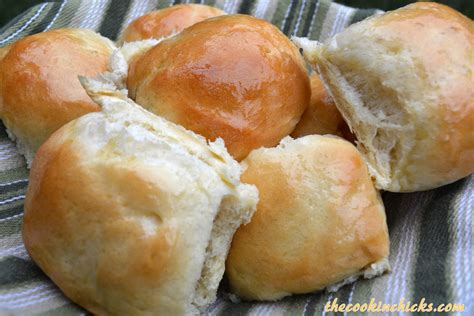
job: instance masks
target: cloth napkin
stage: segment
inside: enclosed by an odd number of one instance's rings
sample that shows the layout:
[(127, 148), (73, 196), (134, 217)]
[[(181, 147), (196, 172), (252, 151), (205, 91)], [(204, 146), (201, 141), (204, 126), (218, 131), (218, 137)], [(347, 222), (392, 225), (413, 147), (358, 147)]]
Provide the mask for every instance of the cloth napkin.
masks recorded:
[[(208, 309), (209, 315), (325, 315), (324, 304), (337, 297), (339, 303), (369, 303), (371, 299), (389, 304), (399, 303), (402, 298), (406, 301), (417, 302), (422, 298), (434, 304), (459, 303), (465, 304), (465, 315), (474, 315), (474, 262), (473, 258), (474, 232), (473, 212), (474, 192), (474, 177), (472, 176), (435, 190), (406, 194), (383, 193), (391, 240), (390, 260), (392, 272), (376, 279), (359, 281), (343, 287), (336, 293), (321, 292), (290, 297), (277, 302), (255, 302), (231, 303), (220, 291), (218, 300)], [(14, 145), (8, 138), (4, 127), (0, 124), (0, 315), (84, 315), (88, 313), (67, 299), (29, 257), (23, 245), (20, 232), (22, 220), (23, 206), (28, 180), (28, 171), (24, 160), (18, 153)], [(178, 3), (177, 1), (127, 0), (67, 0), (69, 1), (44, 3), (31, 8), (0, 29), (0, 47), (31, 34), (57, 28), (68, 27), (91, 28), (112, 39), (116, 39), (132, 20), (148, 11)], [(312, 39), (323, 40), (339, 32), (349, 25), (381, 11), (373, 9), (364, 10), (347, 7), (327, 0), (286, 0), (282, 1), (262, 0), (208, 0), (200, 2), (218, 7), (229, 13), (244, 13), (268, 20), (277, 26), (287, 35), (306, 36)]]

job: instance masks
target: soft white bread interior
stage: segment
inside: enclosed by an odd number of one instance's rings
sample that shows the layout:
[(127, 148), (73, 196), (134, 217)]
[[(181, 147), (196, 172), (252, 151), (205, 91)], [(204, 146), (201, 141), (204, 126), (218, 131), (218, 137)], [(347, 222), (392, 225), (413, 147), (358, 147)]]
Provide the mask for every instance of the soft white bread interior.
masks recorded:
[(109, 61), (108, 70), (100, 74), (106, 81), (111, 83), (124, 94), (128, 96), (127, 80), (129, 65), (134, 59), (139, 58), (150, 49), (162, 41), (169, 37), (164, 37), (159, 39), (150, 39), (125, 43), (119, 48), (114, 50)]
[(248, 222), (256, 207), (258, 192), (254, 186), (240, 183), (240, 166), (227, 152), (221, 139), (211, 143), (193, 133), (148, 112), (128, 99), (110, 83), (82, 78), (82, 82), (95, 102), (101, 105), (103, 111), (88, 114), (69, 123), (53, 134), (37, 153), (30, 174), (22, 232), (25, 245), (32, 258), (70, 299), (97, 315), (181, 315), (202, 312), (215, 300), (217, 288), (224, 272), (225, 260), (234, 231), (243, 223)]
[(333, 291), (344, 284), (353, 282), (360, 276), (368, 278), (379, 275), (388, 270), (389, 239), (383, 203), (371, 180), (365, 164), (359, 152), (351, 143), (336, 136), (311, 135), (296, 139), (285, 138), (278, 147), (254, 150), (242, 163), (244, 170), (240, 181), (256, 185), (260, 196), (256, 211), (250, 223), (239, 228), (234, 237), (226, 264), (226, 271), (232, 291), (240, 298), (248, 300), (275, 300), (293, 294), (307, 293), (326, 288)]
[(375, 178), (379, 189), (397, 192), (426, 190), (450, 183), (468, 175), (474, 171), (474, 24), (470, 19), (442, 4), (419, 2), (353, 25), (323, 44), (303, 39), (295, 39), (296, 44), (303, 48), (305, 57), (320, 74), (342, 114), (359, 141), (358, 147), (368, 163), (370, 172)]

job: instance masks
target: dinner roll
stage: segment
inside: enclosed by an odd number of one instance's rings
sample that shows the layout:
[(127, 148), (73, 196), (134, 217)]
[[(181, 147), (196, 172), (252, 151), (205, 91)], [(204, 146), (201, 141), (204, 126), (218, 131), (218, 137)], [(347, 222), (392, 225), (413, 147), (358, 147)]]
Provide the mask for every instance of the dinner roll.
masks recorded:
[(226, 15), (200, 22), (186, 29), (176, 36), (162, 41), (138, 58), (133, 59), (129, 67), (127, 84), (129, 89), (129, 94), (136, 102), (152, 112), (164, 117), (212, 140), (222, 137), (230, 154), (238, 160), (243, 159), (253, 149), (265, 146), (273, 146), (292, 131), (309, 103), (310, 97), (310, 85), (304, 62), (297, 48), (274, 26), (263, 20), (244, 15)]
[(11, 45), (10, 49), (0, 63), (0, 115), (10, 137), (15, 140), (19, 151), (24, 154), (29, 166), (36, 150), (53, 132), (66, 123), (86, 113), (99, 110), (98, 105), (93, 102), (83, 89), (77, 78), (78, 75), (95, 75), (108, 69), (109, 58), (114, 46), (112, 42), (90, 30), (72, 29), (58, 29), (26, 37)]
[(335, 136), (310, 135), (297, 139), (285, 138), (277, 148), (264, 148), (253, 151), (242, 163), (244, 170), (240, 181), (256, 185), (260, 196), (256, 211), (250, 223), (238, 229), (234, 237), (226, 266), (226, 271), (232, 291), (242, 299), (251, 300), (276, 300), (292, 294), (307, 293), (327, 288), (332, 291), (347, 283), (355, 281), (358, 276), (374, 277), (388, 270), (389, 239), (383, 203), (378, 192), (373, 185), (362, 157), (352, 144)]
[(396, 192), (406, 192), (430, 189), (450, 183), (468, 175), (474, 171), (474, 28), (472, 20), (441, 4), (420, 2), (355, 24), (322, 45), (302, 39), (298, 41), (308, 59), (319, 71), (339, 109), (359, 141), (359, 148), (369, 165), (369, 170), (376, 180), (378, 188)]
[(122, 37), (122, 41), (126, 42), (137, 41), (152, 38), (159, 38), (181, 32), (184, 29), (198, 22), (214, 17), (226, 14), (225, 12), (217, 8), (198, 4), (181, 4), (150, 12), (134, 20), (125, 30)]
[(291, 134), (291, 136), (296, 138), (308, 135), (319, 134), (323, 135), (328, 134), (338, 135), (349, 140), (354, 140), (354, 137), (334, 103), (323, 84), (318, 75), (315, 72), (310, 75), (311, 93), (311, 98), (309, 106), (303, 114), (300, 120)]
[(111, 90), (107, 84), (83, 79), (90, 94), (102, 107), (102, 112), (88, 114), (69, 123), (53, 134), (40, 148), (33, 162), (26, 199), (22, 234), (26, 248), (33, 259), (70, 299), (97, 315), (173, 315), (196, 314), (205, 310), (216, 298), (216, 290), (224, 272), (225, 260), (233, 234), (240, 224), (248, 221), (254, 210), (258, 198), (256, 187), (239, 183), (240, 166), (227, 152), (221, 140), (207, 144), (205, 139), (148, 112), (135, 104), (119, 92)]

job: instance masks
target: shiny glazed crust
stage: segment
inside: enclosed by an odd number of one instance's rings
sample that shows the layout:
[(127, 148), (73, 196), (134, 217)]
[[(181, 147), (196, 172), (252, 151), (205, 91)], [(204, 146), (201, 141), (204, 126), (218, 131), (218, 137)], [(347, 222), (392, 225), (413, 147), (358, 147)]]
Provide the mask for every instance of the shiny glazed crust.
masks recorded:
[(231, 155), (238, 160), (243, 159), (253, 149), (263, 146), (273, 146), (293, 130), (301, 115), (308, 105), (310, 97), (310, 86), (303, 60), (295, 46), (275, 27), (268, 22), (244, 15), (228, 15), (211, 19), (195, 24), (176, 36), (161, 42), (143, 55), (131, 62), (128, 74), (129, 95), (139, 104), (153, 112), (200, 134), (211, 140), (222, 137)]
[(204, 20), (210, 18), (226, 14), (225, 12), (217, 8), (204, 5), (194, 4), (181, 4), (150, 12), (138, 18), (128, 25), (122, 36), (122, 41), (127, 42), (137, 41), (146, 39), (155, 38), (156, 39), (178, 33), (187, 27)]
[(0, 63), (0, 115), (11, 136), (15, 138), (22, 146), (25, 151), (34, 153), (45, 140), (56, 130), (68, 122), (82, 115), (99, 109), (83, 89), (77, 77), (79, 75), (93, 76), (107, 69), (109, 57), (115, 47), (109, 40), (89, 30), (69, 29), (58, 29), (26, 37), (11, 45), (9, 51)]

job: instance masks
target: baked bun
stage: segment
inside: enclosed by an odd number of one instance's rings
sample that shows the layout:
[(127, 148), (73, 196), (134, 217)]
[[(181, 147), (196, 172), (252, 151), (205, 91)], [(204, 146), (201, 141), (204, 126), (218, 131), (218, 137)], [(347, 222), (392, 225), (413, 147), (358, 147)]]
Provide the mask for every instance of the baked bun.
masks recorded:
[(86, 113), (99, 110), (98, 105), (94, 103), (86, 93), (77, 78), (78, 74), (91, 76), (107, 70), (109, 58), (114, 48), (113, 42), (90, 30), (74, 29), (58, 29), (26, 37), (11, 45), (10, 49), (0, 63), (0, 115), (10, 137), (16, 141), (19, 151), (23, 154), (30, 166), (35, 152), (44, 141), (56, 130), (68, 122)]
[(230, 154), (238, 160), (243, 159), (253, 149), (265, 146), (273, 146), (292, 131), (309, 103), (310, 97), (310, 85), (304, 62), (297, 48), (274, 26), (263, 20), (244, 15), (224, 15), (195, 24), (174, 37), (162, 41), (138, 58), (132, 58), (128, 73), (128, 81), (129, 95), (140, 105), (154, 113), (164, 117), (212, 140), (222, 137)]
[(177, 33), (194, 24), (209, 18), (227, 14), (225, 12), (217, 8), (205, 5), (195, 4), (180, 4), (163, 9), (150, 12), (134, 20), (125, 30), (122, 37), (122, 41), (129, 42), (153, 38), (159, 38), (168, 36)]
[(308, 135), (321, 134), (319, 135), (331, 134), (343, 137), (349, 140), (354, 140), (354, 136), (350, 131), (342, 116), (327, 91), (317, 73), (313, 72), (310, 76), (311, 90), (311, 98), (309, 106), (303, 114), (300, 120), (291, 134), (292, 137), (297, 138)]
[(358, 276), (371, 277), (381, 274), (388, 269), (389, 239), (384, 209), (380, 196), (373, 185), (362, 157), (352, 144), (335, 136), (310, 135), (297, 139), (285, 138), (277, 148), (254, 150), (242, 163), (244, 170), (240, 181), (256, 185), (260, 196), (256, 211), (250, 223), (239, 228), (234, 237), (226, 264), (226, 271), (232, 291), (241, 298), (248, 300), (275, 300), (292, 294), (313, 292), (328, 287), (332, 291), (345, 284), (356, 280)]
[(97, 315), (171, 315), (194, 314), (204, 310), (215, 298), (218, 285), (224, 272), (224, 264), (233, 233), (241, 223), (248, 221), (254, 210), (257, 200), (257, 188), (239, 182), (240, 166), (226, 151), (221, 140), (207, 144), (205, 139), (146, 111), (121, 94), (98, 82), (84, 81), (94, 99), (102, 106), (102, 112), (88, 114), (69, 123), (53, 134), (39, 150), (33, 162), (25, 205), (22, 233), (25, 246), (33, 259), (70, 299)]
[(369, 170), (376, 180), (378, 188), (395, 192), (406, 192), (430, 189), (450, 183), (468, 175), (474, 171), (474, 28), (472, 20), (441, 4), (419, 2), (355, 24), (322, 45), (302, 39), (296, 41), (303, 47), (306, 57), (319, 71), (339, 109), (359, 141), (359, 148), (369, 165)]

